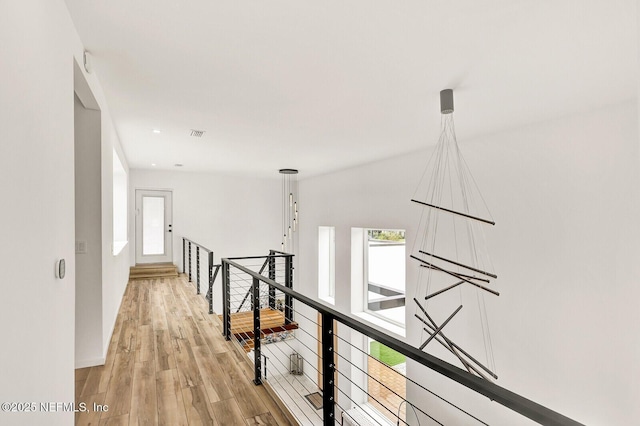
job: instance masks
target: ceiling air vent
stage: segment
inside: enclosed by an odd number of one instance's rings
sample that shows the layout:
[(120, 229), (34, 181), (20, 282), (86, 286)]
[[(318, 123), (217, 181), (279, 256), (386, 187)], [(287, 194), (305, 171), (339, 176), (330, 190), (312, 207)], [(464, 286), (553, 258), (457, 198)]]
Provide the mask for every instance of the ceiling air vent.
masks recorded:
[(194, 137), (198, 137), (198, 138), (202, 137), (205, 132), (206, 131), (200, 130), (191, 129), (191, 131), (190, 136)]

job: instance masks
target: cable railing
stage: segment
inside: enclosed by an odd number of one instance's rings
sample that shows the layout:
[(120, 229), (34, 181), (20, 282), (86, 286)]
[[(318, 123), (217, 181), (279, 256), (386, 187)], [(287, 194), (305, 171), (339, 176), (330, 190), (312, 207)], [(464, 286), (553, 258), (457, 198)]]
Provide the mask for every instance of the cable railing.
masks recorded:
[[(209, 314), (213, 314), (213, 285), (221, 267), (221, 264), (214, 265), (213, 255), (213, 251), (200, 244), (193, 241), (185, 237), (182, 237), (182, 273), (188, 276), (188, 281), (193, 282), (192, 278), (195, 274), (195, 285), (197, 294), (201, 294), (201, 259), (200, 252), (202, 251), (207, 253), (206, 259), (208, 275), (208, 290), (205, 296), (208, 302)], [(192, 250), (195, 258), (195, 262), (192, 262)]]
[[(272, 313), (270, 321), (278, 323), (281, 318), (282, 323), (277, 330), (269, 330), (273, 333), (281, 333), (289, 330), (292, 316), (291, 307), (293, 303), (291, 297), (271, 286), (267, 282), (258, 280), (257, 294), (253, 288), (253, 275), (259, 276), (272, 281), (282, 282), (286, 287), (291, 288), (293, 280), (293, 270), (292, 255), (274, 250), (270, 250), (269, 256), (261, 256), (233, 258), (243, 268), (224, 268), (224, 262), (222, 266), (223, 284), (222, 288), (223, 298), (223, 328), (228, 336), (234, 335), (242, 346), (250, 344), (255, 336), (251, 326), (253, 312), (257, 311), (259, 316), (262, 309)], [(233, 325), (231, 320), (232, 314), (234, 318)]]
[[(249, 259), (237, 259), (246, 267), (262, 275), (279, 282), (287, 282), (286, 269), (288, 267), (285, 254), (277, 255), (273, 250), (265, 260), (248, 258)], [(231, 282), (233, 283), (231, 293), (231, 311), (236, 313), (250, 311), (249, 295), (250, 297), (251, 280), (249, 276), (246, 276), (240, 271), (231, 272)], [(261, 282), (261, 295), (260, 304), (262, 308), (268, 306), (273, 309), (284, 307), (283, 294), (278, 294), (274, 288), (270, 287), (265, 283)], [(244, 292), (242, 299), (238, 298)]]
[[(495, 417), (490, 414), (500, 406), (493, 404), (478, 412), (464, 408), (465, 398), (455, 399), (462, 389), (458, 384), (474, 392), (464, 392), (472, 399), (488, 402), (482, 396), (509, 409), (500, 411), (497, 418), (516, 417), (515, 424), (526, 424), (527, 419), (544, 425), (581, 425), (574, 420), (426, 353), (386, 333), (293, 290), (293, 255), (273, 251), (267, 256), (222, 259), (223, 303), (223, 333), (228, 340), (235, 339), (244, 346), (254, 363), (254, 384), (267, 384), (302, 425), (399, 425), (492, 424)], [(388, 355), (376, 355), (370, 348), (380, 345), (400, 358), (412, 361), (400, 369)], [(434, 389), (438, 380), (428, 380), (429, 386), (415, 377), (432, 376), (456, 391)], [(272, 322), (273, 313), (279, 314), (280, 323)], [(237, 322), (238, 314), (247, 317)], [(283, 304), (275, 303), (279, 297)], [(411, 374), (405, 374), (410, 366)]]

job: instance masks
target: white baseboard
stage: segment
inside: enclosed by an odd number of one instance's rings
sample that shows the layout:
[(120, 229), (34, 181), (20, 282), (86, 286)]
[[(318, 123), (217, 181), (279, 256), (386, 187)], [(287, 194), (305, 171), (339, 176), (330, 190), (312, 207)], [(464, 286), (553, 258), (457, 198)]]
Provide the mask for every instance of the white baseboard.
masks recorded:
[(106, 360), (105, 358), (95, 358), (97, 359), (76, 360), (75, 365), (75, 369), (90, 367), (104, 365)]

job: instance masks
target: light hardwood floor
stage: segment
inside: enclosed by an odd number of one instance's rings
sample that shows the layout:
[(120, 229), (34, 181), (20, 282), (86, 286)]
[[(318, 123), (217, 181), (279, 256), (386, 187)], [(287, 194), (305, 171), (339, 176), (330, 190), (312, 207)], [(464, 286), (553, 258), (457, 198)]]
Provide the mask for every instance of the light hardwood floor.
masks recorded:
[[(76, 403), (84, 402), (89, 410), (76, 415), (76, 425), (287, 425), (291, 424), (264, 388), (252, 384), (252, 370), (249, 361), (221, 336), (221, 324), (217, 316), (208, 314), (205, 299), (196, 295), (194, 285), (179, 277), (130, 281), (125, 293), (110, 344), (105, 365), (76, 370)], [(94, 404), (108, 406), (108, 411), (93, 411)]]

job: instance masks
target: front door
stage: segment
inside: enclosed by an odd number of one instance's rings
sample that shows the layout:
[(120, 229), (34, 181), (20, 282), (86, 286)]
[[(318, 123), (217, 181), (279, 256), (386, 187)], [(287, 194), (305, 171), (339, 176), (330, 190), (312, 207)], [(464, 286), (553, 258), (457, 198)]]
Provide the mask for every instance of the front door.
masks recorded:
[(136, 190), (136, 264), (149, 263), (172, 262), (172, 192), (155, 190)]

